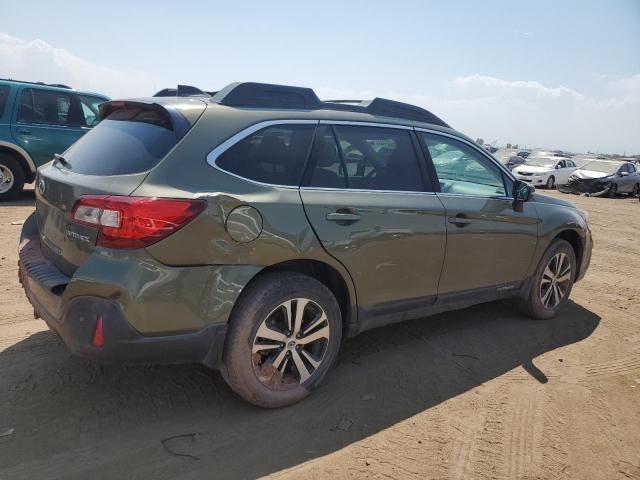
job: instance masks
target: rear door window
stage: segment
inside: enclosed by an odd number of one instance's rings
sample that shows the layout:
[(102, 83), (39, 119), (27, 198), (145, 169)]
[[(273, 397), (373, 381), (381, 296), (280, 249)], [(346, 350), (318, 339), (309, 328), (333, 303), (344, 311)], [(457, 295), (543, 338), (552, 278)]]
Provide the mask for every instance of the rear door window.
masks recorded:
[(318, 129), (315, 138), (314, 144), (310, 158), (310, 166), (311, 170), (307, 184), (312, 187), (321, 188), (346, 188), (347, 185), (344, 164), (331, 127), (327, 125), (321, 125)]
[(402, 129), (345, 125), (335, 125), (335, 131), (344, 164), (346, 176), (347, 188), (354, 189), (399, 191), (424, 191), (424, 184), (417, 154), (409, 131)]
[(281, 124), (264, 128), (246, 137), (222, 153), (216, 160), (216, 165), (227, 172), (255, 181), (275, 185), (298, 186), (304, 165), (309, 151), (316, 124)]
[(48, 90), (27, 88), (22, 90), (20, 98), (20, 102), (17, 117), (18, 122), (29, 123), (71, 126), (77, 126), (84, 125), (84, 117), (81, 109), (77, 102), (73, 102), (71, 93)]
[(2, 117), (10, 90), (8, 86), (4, 86), (0, 85), (0, 118)]
[(68, 161), (72, 172), (88, 175), (120, 175), (146, 172), (155, 166), (177, 143), (177, 137), (172, 129), (169, 117), (161, 112), (143, 107), (131, 106), (116, 110), (80, 139), (64, 154), (64, 158)]

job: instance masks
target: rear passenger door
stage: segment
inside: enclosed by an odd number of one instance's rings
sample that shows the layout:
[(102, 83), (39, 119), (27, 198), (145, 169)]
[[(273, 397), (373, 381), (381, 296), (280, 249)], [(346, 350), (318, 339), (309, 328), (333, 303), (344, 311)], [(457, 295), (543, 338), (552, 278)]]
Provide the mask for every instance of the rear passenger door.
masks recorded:
[(29, 153), (37, 167), (52, 159), (55, 153), (62, 153), (84, 133), (84, 114), (76, 96), (72, 91), (50, 90), (39, 88), (23, 88), (18, 95), (18, 101), (14, 111), (14, 120), (12, 126), (12, 134), (17, 143)]
[(512, 205), (511, 182), (498, 166), (474, 147), (460, 140), (433, 132), (417, 132), (439, 181), (440, 191), (437, 195), (445, 206), (447, 218), (447, 238), (446, 253), (438, 293), (442, 297), (440, 301), (446, 302), (449, 298), (456, 299), (456, 294), (475, 296), (488, 295), (489, 298), (505, 289), (514, 289), (524, 280), (532, 260), (537, 241), (537, 227), (538, 217), (534, 206), (526, 201), (522, 212), (515, 211)]
[(430, 307), (434, 303), (444, 256), (446, 227), (444, 207), (432, 189), (418, 155), (419, 149), (413, 132), (408, 128), (340, 123), (326, 124), (320, 123), (300, 191), (306, 214), (325, 249), (348, 269), (355, 283), (361, 315), (366, 322), (384, 323), (394, 316), (419, 317), (421, 309)]

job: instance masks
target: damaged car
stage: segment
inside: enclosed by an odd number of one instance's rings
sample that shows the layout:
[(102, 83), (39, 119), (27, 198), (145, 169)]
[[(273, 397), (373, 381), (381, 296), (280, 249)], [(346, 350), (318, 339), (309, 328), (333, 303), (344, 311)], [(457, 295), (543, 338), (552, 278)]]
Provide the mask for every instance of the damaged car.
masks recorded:
[(587, 163), (575, 171), (569, 178), (567, 184), (558, 189), (564, 193), (577, 193), (588, 194), (592, 196), (607, 196), (614, 197), (619, 193), (624, 193), (636, 196), (640, 196), (640, 174), (636, 166), (630, 162), (620, 162), (601, 160), (594, 160)]

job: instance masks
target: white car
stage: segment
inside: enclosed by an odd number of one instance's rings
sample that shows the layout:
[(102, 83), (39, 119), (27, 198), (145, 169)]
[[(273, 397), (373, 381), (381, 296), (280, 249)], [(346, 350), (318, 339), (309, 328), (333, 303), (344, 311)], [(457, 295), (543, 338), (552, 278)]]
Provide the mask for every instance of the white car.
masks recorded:
[(513, 172), (517, 179), (531, 184), (535, 186), (543, 186), (550, 189), (557, 185), (563, 185), (567, 183), (571, 173), (577, 169), (576, 164), (571, 160), (567, 158), (553, 157), (530, 157), (525, 164), (515, 168)]

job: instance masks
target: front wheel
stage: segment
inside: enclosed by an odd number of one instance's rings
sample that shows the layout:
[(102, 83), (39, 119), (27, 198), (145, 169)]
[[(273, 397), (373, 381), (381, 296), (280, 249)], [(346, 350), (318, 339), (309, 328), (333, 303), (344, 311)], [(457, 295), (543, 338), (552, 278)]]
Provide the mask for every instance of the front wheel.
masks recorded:
[(612, 183), (609, 189), (609, 191), (608, 193), (610, 198), (614, 198), (617, 196), (618, 188), (617, 184), (613, 183)]
[(521, 308), (525, 314), (533, 318), (542, 320), (554, 317), (568, 298), (571, 292), (576, 274), (576, 257), (572, 246), (566, 240), (556, 239), (551, 244), (543, 256), (532, 278), (532, 284), (528, 296), (520, 301)]
[(553, 188), (555, 184), (555, 178), (553, 175), (549, 177), (546, 183), (546, 188), (549, 189), (553, 189)]
[(226, 338), (221, 371), (226, 381), (235, 392), (246, 400), (258, 406), (272, 408), (287, 406), (297, 402), (308, 396), (312, 388), (318, 385), (336, 360), (342, 336), (342, 322), (340, 309), (334, 296), (326, 286), (313, 278), (294, 272), (273, 272), (260, 277), (245, 289), (234, 309)]

